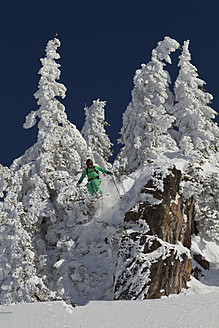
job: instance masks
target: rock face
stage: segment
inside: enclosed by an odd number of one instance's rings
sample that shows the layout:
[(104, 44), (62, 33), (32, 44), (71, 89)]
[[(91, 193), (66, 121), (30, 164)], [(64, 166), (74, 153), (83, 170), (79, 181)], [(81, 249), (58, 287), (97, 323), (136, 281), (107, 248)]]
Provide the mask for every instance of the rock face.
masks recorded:
[(125, 214), (125, 227), (119, 250), (117, 268), (115, 276), (115, 299), (139, 299), (156, 298), (173, 293), (179, 293), (181, 289), (186, 287), (187, 282), (190, 278), (192, 267), (192, 263), (189, 249), (191, 245), (191, 236), (195, 231), (195, 224), (194, 218), (195, 214), (193, 197), (184, 201), (180, 191), (180, 184), (182, 179), (181, 172), (174, 167), (164, 178), (156, 174), (146, 185), (141, 192), (141, 198), (146, 200), (138, 203)]

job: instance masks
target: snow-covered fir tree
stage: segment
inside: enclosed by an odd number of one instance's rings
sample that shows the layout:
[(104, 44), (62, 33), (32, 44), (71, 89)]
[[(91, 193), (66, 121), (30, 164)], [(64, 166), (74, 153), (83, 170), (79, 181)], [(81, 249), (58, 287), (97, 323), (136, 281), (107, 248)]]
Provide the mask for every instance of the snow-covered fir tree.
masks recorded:
[(54, 39), (49, 41), (46, 48), (46, 58), (41, 59), (42, 67), (39, 72), (41, 76), (39, 83), (39, 89), (34, 95), (38, 101), (39, 109), (30, 113), (26, 118), (24, 125), (26, 129), (30, 128), (36, 124), (37, 122), (36, 118), (39, 117), (38, 130), (38, 140), (37, 147), (40, 142), (41, 151), (47, 152), (47, 161), (52, 153), (52, 160), (56, 159), (54, 165), (60, 169), (63, 167), (65, 170), (67, 164), (69, 170), (75, 173), (81, 170), (81, 164), (85, 161), (87, 153), (83, 150), (87, 149), (85, 140), (82, 138), (80, 133), (73, 124), (68, 121), (65, 111), (65, 107), (58, 101), (56, 97), (64, 98), (65, 96), (66, 89), (64, 85), (55, 81), (60, 78), (60, 64), (56, 63), (54, 59), (59, 59), (60, 55), (56, 51), (60, 45), (60, 41), (58, 39)]
[(174, 87), (176, 103), (172, 108), (173, 114), (176, 118), (175, 126), (178, 131), (175, 133), (180, 152), (184, 155), (188, 162), (187, 168), (185, 171), (185, 176), (190, 182), (186, 184), (185, 193), (187, 188), (196, 198), (196, 219), (210, 237), (214, 239), (219, 239), (219, 219), (218, 215), (219, 207), (219, 174), (219, 158), (218, 154), (219, 146), (219, 127), (213, 120), (217, 114), (210, 106), (213, 98), (204, 88), (205, 82), (199, 78), (197, 69), (191, 62), (191, 56), (189, 50), (189, 40), (184, 42), (178, 65), (180, 68)]
[(86, 116), (85, 123), (83, 127), (81, 132), (93, 154), (93, 158), (95, 163), (105, 168), (109, 169), (112, 166), (108, 162), (109, 157), (113, 155), (111, 149), (112, 145), (104, 127), (109, 124), (105, 120), (105, 108), (106, 102), (98, 100), (94, 100), (92, 106), (85, 108), (85, 112)]
[[(204, 177), (201, 185), (201, 189), (198, 189), (197, 196), (197, 204), (196, 208), (197, 212), (196, 217), (200, 227), (201, 227), (210, 238), (211, 240), (215, 240), (219, 241), (219, 166), (217, 166), (217, 170), (214, 168), (211, 173)], [(197, 185), (200, 186), (200, 183)]]
[(187, 199), (192, 196), (195, 200), (196, 213), (195, 218), (198, 230), (204, 231), (207, 236), (212, 240), (216, 240), (219, 241), (219, 198), (219, 167), (217, 158), (215, 156), (215, 161), (209, 161), (202, 165), (198, 163), (191, 163), (187, 160), (187, 165), (185, 165), (183, 172), (183, 181), (182, 185), (183, 197)]
[(189, 156), (191, 160), (202, 162), (205, 158), (209, 159), (212, 154), (216, 154), (219, 148), (219, 132), (217, 124), (213, 120), (217, 114), (210, 106), (213, 97), (203, 88), (205, 82), (198, 77), (197, 68), (190, 63), (191, 57), (189, 50), (189, 40), (184, 42), (182, 49), (182, 53), (180, 57), (178, 66), (180, 67), (179, 74), (175, 82), (174, 90), (176, 103), (173, 108), (173, 113), (176, 118), (176, 122), (175, 124), (178, 130), (178, 142), (180, 150), (184, 155)]
[[(46, 57), (41, 59), (42, 67), (39, 72), (41, 76), (38, 90), (34, 96), (38, 101), (39, 109), (30, 113), (27, 117), (24, 127), (31, 128), (39, 118), (37, 142), (26, 151), (24, 155), (14, 161), (10, 168), (11, 172), (11, 177), (7, 187), (7, 193), (2, 204), (1, 223), (7, 218), (7, 225), (2, 232), (3, 239), (1, 243), (1, 254), (5, 254), (2, 264), (2, 287), (0, 291), (1, 299), (6, 299), (5, 291), (17, 290), (11, 297), (11, 301), (32, 300), (36, 297), (42, 299), (55, 296), (47, 292), (47, 287), (57, 290), (57, 295), (64, 293), (62, 287), (57, 288), (55, 281), (50, 287), (47, 275), (51, 272), (51, 267), (60, 255), (56, 247), (58, 240), (65, 241), (66, 232), (63, 228), (68, 220), (74, 222), (82, 218), (87, 207), (85, 204), (71, 202), (87, 195), (82, 187), (79, 191), (76, 186), (81, 168), (87, 159), (87, 146), (86, 142), (76, 127), (67, 120), (64, 107), (55, 97), (60, 97), (64, 98), (66, 89), (64, 85), (57, 82), (60, 76), (59, 64), (54, 61), (60, 57), (56, 51), (60, 44), (59, 39), (55, 38), (48, 42), (46, 49)], [(18, 256), (6, 257), (5, 248), (10, 254), (10, 248), (19, 248)], [(18, 270), (20, 274), (13, 276), (8, 273)], [(48, 229), (50, 229), (50, 239), (47, 238)], [(9, 261), (11, 269), (7, 270)], [(39, 285), (39, 279), (43, 282)]]
[(0, 164), (0, 198), (4, 198), (4, 192), (6, 192), (10, 179), (11, 175), (11, 172), (9, 168), (4, 166)]
[[(8, 304), (13, 302), (30, 301), (44, 299), (44, 300), (55, 297), (53, 292), (52, 294), (45, 285), (42, 279), (37, 276), (36, 261), (41, 262), (40, 258), (36, 259), (30, 231), (27, 228), (24, 221), (25, 213), (23, 205), (16, 196), (22, 183), (19, 172), (12, 173), (8, 168), (0, 165), (0, 183), (1, 199), (5, 201), (0, 201), (0, 237), (1, 241), (0, 248), (1, 252), (0, 261), (0, 287), (1, 303)], [(5, 197), (5, 192), (8, 195)]]
[(1, 243), (0, 248), (1, 252), (0, 261), (0, 287), (1, 304), (7, 304), (17, 302), (26, 302), (53, 299), (56, 293), (52, 293), (45, 285), (43, 276), (39, 277), (37, 267), (43, 265), (44, 261), (42, 257), (36, 255), (32, 238), (32, 233), (29, 228), (25, 224), (25, 218), (26, 214), (22, 202), (18, 202), (15, 194), (18, 189), (18, 183), (19, 179), (16, 174), (12, 179), (7, 197), (5, 199), (4, 203), (0, 203), (0, 229)]
[(166, 152), (177, 150), (176, 143), (169, 134), (168, 131), (175, 118), (167, 113), (167, 107), (171, 105), (173, 100), (172, 95), (169, 89), (169, 85), (171, 81), (168, 71), (164, 70), (165, 62), (171, 63), (170, 53), (179, 48), (179, 43), (169, 37), (165, 37), (163, 41), (159, 42), (157, 46), (152, 52), (151, 60), (147, 65), (143, 64), (141, 69), (137, 70), (134, 79), (134, 88), (132, 91), (132, 100), (123, 115), (123, 125), (121, 131), (121, 137), (119, 142), (124, 145), (118, 158), (118, 161), (115, 162), (115, 171), (119, 165), (124, 173), (128, 173), (132, 172), (145, 162), (155, 161), (157, 157)]

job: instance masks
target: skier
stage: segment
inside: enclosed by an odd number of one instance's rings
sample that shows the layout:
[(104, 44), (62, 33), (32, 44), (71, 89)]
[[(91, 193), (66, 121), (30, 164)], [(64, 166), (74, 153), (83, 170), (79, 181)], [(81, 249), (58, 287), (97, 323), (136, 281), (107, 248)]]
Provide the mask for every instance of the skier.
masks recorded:
[(92, 196), (98, 195), (101, 196), (102, 194), (102, 190), (100, 189), (101, 179), (100, 180), (98, 171), (100, 171), (107, 174), (111, 175), (113, 174), (109, 171), (99, 166), (93, 164), (93, 161), (90, 159), (89, 158), (86, 162), (87, 168), (83, 170), (82, 174), (78, 182), (78, 185), (81, 184), (86, 175), (87, 175), (88, 181), (87, 186), (86, 184), (88, 190)]

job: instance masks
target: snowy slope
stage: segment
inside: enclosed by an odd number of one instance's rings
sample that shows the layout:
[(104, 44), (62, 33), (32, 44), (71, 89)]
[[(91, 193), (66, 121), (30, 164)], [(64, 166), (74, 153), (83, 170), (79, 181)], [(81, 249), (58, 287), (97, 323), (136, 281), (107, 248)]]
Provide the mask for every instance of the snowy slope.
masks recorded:
[[(116, 270), (116, 267), (120, 237), (122, 236), (125, 213), (139, 201), (146, 199), (141, 199), (142, 195), (140, 192), (152, 175), (155, 168), (153, 164), (147, 166), (143, 166), (128, 177), (117, 183), (118, 192), (110, 176), (102, 176), (102, 183), (101, 187), (104, 194), (109, 193), (104, 199), (96, 202), (89, 215), (82, 215), (83, 203), (72, 203), (70, 198), (69, 203), (68, 215), (62, 216), (54, 223), (49, 221), (45, 240), (48, 244), (47, 252), (48, 256), (47, 265), (40, 275), (47, 274), (47, 282), (50, 290), (58, 292), (57, 296), (65, 300), (70, 299), (79, 305), (87, 304), (90, 301), (111, 301), (114, 297), (113, 292), (114, 282), (113, 277)], [(219, 286), (218, 278), (219, 274), (219, 247), (216, 242), (211, 242), (208, 237), (200, 236), (193, 239), (193, 246), (192, 251), (203, 255), (206, 260), (210, 262), (210, 269), (203, 278), (203, 284), (209, 286)], [(161, 158), (159, 164), (162, 169), (163, 175), (172, 164)], [(183, 163), (182, 159), (177, 158), (171, 159), (177, 167), (183, 169)], [(80, 215), (75, 215), (76, 211), (80, 211)], [(122, 200), (118, 195), (123, 195)], [(156, 201), (151, 198), (150, 201)]]
[(189, 328), (215, 328), (219, 326), (219, 314), (218, 310), (219, 302), (219, 292), (215, 292), (202, 295), (195, 295), (172, 297), (159, 300), (135, 301), (120, 301), (108, 302), (110, 301), (91, 302), (84, 306), (71, 309), (62, 302), (55, 302), (28, 304), (20, 304), (0, 307), (0, 327), (3, 328), (67, 328), (144, 328), (148, 327), (153, 328), (180, 328), (184, 327)]
[[(113, 276), (115, 272), (120, 238), (123, 232), (123, 220), (126, 212), (142, 198), (140, 191), (152, 175), (154, 169), (153, 165), (149, 165), (138, 170), (127, 178), (122, 181), (117, 183), (118, 192), (111, 177), (107, 176), (102, 178), (102, 183), (101, 187), (104, 193), (110, 193), (103, 199), (96, 202), (93, 211), (90, 221), (79, 224), (80, 228), (80, 236), (77, 240), (77, 246), (75, 250), (75, 260), (79, 263), (78, 266), (83, 268), (83, 274), (78, 271), (79, 277), (72, 277), (77, 289), (78, 294), (74, 301), (78, 304), (84, 304), (92, 300), (113, 300)], [(206, 270), (202, 278), (203, 286), (207, 286), (206, 292), (209, 286), (219, 286), (219, 281), (217, 277), (219, 277), (219, 246), (216, 241), (212, 241), (202, 231), (202, 235), (194, 236), (192, 242), (192, 252), (202, 255), (210, 264), (210, 270)], [(170, 163), (162, 162), (162, 174), (170, 167)], [(183, 160), (179, 161), (179, 164), (175, 158), (174, 161), (178, 168), (183, 169)], [(195, 286), (195, 291), (202, 294), (203, 290)], [(123, 195), (122, 200), (118, 195)], [(196, 262), (193, 267), (197, 266)], [(74, 229), (78, 229), (76, 225)], [(82, 252), (85, 255), (81, 256)]]

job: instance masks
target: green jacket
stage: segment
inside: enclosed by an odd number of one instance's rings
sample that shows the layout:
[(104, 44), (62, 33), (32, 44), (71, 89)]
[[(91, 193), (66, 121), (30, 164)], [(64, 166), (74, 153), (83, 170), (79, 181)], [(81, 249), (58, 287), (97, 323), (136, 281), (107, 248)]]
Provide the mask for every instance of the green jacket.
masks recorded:
[(83, 171), (81, 176), (78, 182), (79, 184), (82, 183), (82, 182), (86, 175), (87, 175), (88, 181), (98, 177), (99, 175), (97, 171), (100, 171), (107, 174), (109, 173), (109, 171), (103, 168), (96, 165), (92, 165), (94, 166), (91, 168), (87, 168), (84, 170)]

